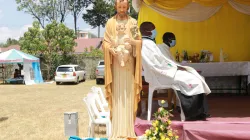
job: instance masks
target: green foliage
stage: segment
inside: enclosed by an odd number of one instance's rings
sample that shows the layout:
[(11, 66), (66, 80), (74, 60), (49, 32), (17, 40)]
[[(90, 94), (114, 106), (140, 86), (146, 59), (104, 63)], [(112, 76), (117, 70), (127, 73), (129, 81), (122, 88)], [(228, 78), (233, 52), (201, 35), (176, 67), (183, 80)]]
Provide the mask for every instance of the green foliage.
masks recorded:
[(132, 0), (128, 1), (130, 2), (130, 8), (129, 15), (135, 19), (138, 19), (138, 14), (134, 9), (132, 6)]
[(92, 2), (92, 0), (65, 0), (68, 1), (69, 5), (68, 8), (70, 12), (71, 12), (74, 19), (74, 23), (75, 35), (77, 32), (77, 20), (79, 16), (85, 8), (87, 8)]
[(2, 46), (3, 48), (5, 44), (4, 43), (0, 43), (0, 49)]
[(68, 0), (16, 0), (17, 5), (18, 5), (17, 9), (20, 11), (23, 11), (33, 16), (39, 22), (43, 29), (44, 27), (45, 29), (45, 22), (51, 23), (51, 22), (55, 21), (59, 21), (62, 23), (63, 23), (67, 14), (68, 10)]
[(48, 79), (52, 78), (50, 74), (53, 74), (58, 62), (58, 63), (65, 59), (67, 55), (71, 55), (73, 53), (73, 49), (76, 44), (74, 40), (75, 36), (74, 31), (66, 27), (64, 24), (60, 23), (60, 24), (55, 21), (51, 22), (53, 23), (47, 25), (44, 30), (41, 30), (38, 22), (33, 22), (33, 27), (29, 28), (28, 30), (20, 40), (21, 49), (26, 52), (41, 57), (42, 61), (44, 61), (47, 71), (47, 79)]
[(108, 19), (112, 16), (112, 11), (113, 7), (110, 4), (103, 0), (95, 0), (93, 3), (93, 8), (85, 11), (87, 12), (82, 16), (83, 20), (94, 28), (98, 27), (98, 37), (100, 37), (100, 26), (104, 27)]
[(95, 0), (93, 3), (93, 8), (85, 11), (88, 11), (82, 16), (83, 20), (84, 20), (94, 28), (99, 27), (97, 26), (101, 26), (104, 27), (106, 22), (111, 16), (111, 10), (113, 7), (109, 4), (103, 0)]
[[(174, 131), (171, 127), (171, 122), (170, 117), (174, 116), (169, 112), (163, 108), (161, 106), (155, 114), (154, 114), (156, 119), (152, 123), (152, 127), (149, 129), (145, 131), (145, 135), (146, 139), (157, 140), (178, 140), (177, 131)], [(162, 101), (163, 104), (166, 101)]]
[(8, 38), (6, 42), (7, 43), (0, 43), (0, 47), (9, 47), (11, 45), (19, 45), (19, 41), (15, 39)]
[(22, 50), (30, 54), (37, 55), (35, 56), (42, 54), (42, 50), (46, 48), (47, 47), (45, 43), (45, 39), (42, 34), (42, 30), (40, 28), (39, 22), (35, 21), (34, 23), (33, 21), (33, 27), (30, 27), (27, 32), (25, 32), (23, 37), (21, 37), (19, 41), (21, 46), (21, 50)]
[(87, 48), (86, 47), (83, 54), (81, 54), (85, 57), (98, 57), (96, 58), (100, 57), (98, 58), (103, 58), (103, 56), (104, 56), (102, 51), (100, 49), (96, 49), (92, 46), (90, 46), (90, 50), (89, 53)]

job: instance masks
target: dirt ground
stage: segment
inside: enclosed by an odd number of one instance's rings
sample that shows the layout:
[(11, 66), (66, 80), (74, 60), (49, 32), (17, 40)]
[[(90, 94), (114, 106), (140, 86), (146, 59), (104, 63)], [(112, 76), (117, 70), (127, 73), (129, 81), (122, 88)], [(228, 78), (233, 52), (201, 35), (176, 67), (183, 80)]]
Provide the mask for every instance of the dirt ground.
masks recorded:
[[(69, 139), (64, 134), (64, 112), (79, 112), (79, 137), (87, 137), (87, 129), (89, 118), (84, 104), (82, 100), (87, 94), (92, 86), (96, 86), (95, 81), (93, 80), (88, 80), (77, 85), (71, 84), (65, 84), (57, 86), (55, 83), (51, 84), (44, 84), (28, 86), (22, 85), (0, 85), (0, 140), (23, 140), (27, 139), (46, 140), (56, 140)], [(105, 137), (105, 126), (104, 129), (100, 127), (101, 133), (96, 134), (99, 137)], [(103, 85), (97, 85), (103, 88)]]

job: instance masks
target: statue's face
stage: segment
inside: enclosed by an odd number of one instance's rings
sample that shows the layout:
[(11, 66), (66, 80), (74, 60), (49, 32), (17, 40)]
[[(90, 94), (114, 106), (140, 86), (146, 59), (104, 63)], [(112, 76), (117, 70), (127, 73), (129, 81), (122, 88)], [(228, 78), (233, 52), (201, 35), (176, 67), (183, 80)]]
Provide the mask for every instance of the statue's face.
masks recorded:
[(116, 3), (115, 7), (118, 15), (122, 17), (127, 15), (127, 12), (129, 8), (128, 5), (129, 7), (128, 2), (127, 0), (122, 0), (124, 1), (117, 0)]

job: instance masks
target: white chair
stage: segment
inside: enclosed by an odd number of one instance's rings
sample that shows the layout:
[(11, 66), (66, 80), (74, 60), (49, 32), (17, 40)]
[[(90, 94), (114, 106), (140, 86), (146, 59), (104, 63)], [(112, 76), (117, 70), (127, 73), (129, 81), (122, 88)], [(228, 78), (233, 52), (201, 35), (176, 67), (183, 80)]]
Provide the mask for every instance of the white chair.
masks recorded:
[[(152, 106), (153, 94), (155, 90), (162, 89), (169, 89), (172, 87), (166, 86), (165, 87), (161, 86), (162, 87), (154, 85), (149, 83), (148, 103), (148, 113), (147, 120), (149, 121), (151, 120)], [(185, 119), (184, 113), (180, 105), (181, 111), (181, 112), (180, 116), (182, 121), (186, 120)], [(174, 90), (176, 97), (177, 100), (180, 101), (175, 90)]]
[(104, 107), (108, 107), (108, 103), (106, 99), (105, 98), (104, 94), (101, 88), (99, 87), (95, 87), (94, 85), (91, 89), (93, 92), (98, 94), (101, 100), (101, 102), (103, 106)]
[(109, 118), (103, 118), (98, 112), (97, 108), (95, 104), (95, 101), (93, 97), (85, 97), (83, 100), (87, 108), (88, 114), (90, 119), (89, 123), (88, 132), (88, 137), (94, 137), (94, 128), (95, 124), (102, 124), (106, 125), (106, 133), (107, 137), (109, 137), (111, 133), (111, 122)]
[(100, 106), (101, 112), (98, 110), (99, 114), (103, 117), (105, 117), (109, 118), (110, 116), (110, 111), (109, 110), (107, 111), (105, 110), (103, 104), (102, 104), (99, 96), (98, 93), (93, 92), (89, 92), (91, 93), (88, 93), (87, 97), (92, 98), (93, 98), (94, 101), (95, 99), (95, 104), (96, 102), (99, 108)]
[[(149, 121), (151, 120), (152, 106), (153, 94), (155, 90), (164, 89), (172, 89), (172, 85), (164, 85), (164, 86), (162, 85), (154, 79), (151, 80), (153, 81), (147, 81), (149, 84), (148, 100), (148, 113), (147, 120)], [(181, 109), (181, 120), (184, 121), (185, 119), (185, 118), (182, 108)], [(177, 100), (180, 101), (175, 90), (174, 90), (176, 97)], [(152, 74), (152, 78), (156, 78), (157, 77), (153, 74), (155, 73), (150, 73)], [(142, 76), (144, 76), (144, 72), (143, 71)]]

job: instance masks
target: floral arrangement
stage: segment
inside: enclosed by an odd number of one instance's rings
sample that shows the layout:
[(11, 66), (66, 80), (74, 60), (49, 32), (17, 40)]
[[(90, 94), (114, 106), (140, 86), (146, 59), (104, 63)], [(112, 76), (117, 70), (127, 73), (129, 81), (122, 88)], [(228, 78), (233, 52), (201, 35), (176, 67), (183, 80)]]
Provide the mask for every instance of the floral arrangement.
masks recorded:
[(182, 61), (188, 61), (189, 57), (188, 59), (188, 54), (186, 50), (183, 50), (182, 54), (181, 58), (182, 56)]
[(211, 52), (207, 50), (202, 50), (201, 53), (200, 58), (200, 62), (204, 62), (202, 63), (206, 62), (213, 61), (213, 57), (212, 52)]
[(180, 62), (180, 55), (178, 51), (177, 49), (175, 58), (176, 62)]
[[(155, 119), (152, 123), (152, 127), (151, 128), (146, 130), (144, 136), (147, 140), (178, 140), (177, 131), (172, 130), (171, 125), (170, 127), (171, 123), (170, 117), (174, 117), (173, 116), (170, 112), (166, 110), (162, 107), (161, 106), (155, 114), (154, 113), (156, 120)], [(160, 102), (163, 104), (166, 102), (164, 100)]]

